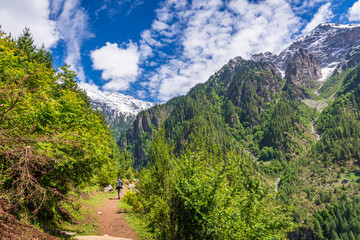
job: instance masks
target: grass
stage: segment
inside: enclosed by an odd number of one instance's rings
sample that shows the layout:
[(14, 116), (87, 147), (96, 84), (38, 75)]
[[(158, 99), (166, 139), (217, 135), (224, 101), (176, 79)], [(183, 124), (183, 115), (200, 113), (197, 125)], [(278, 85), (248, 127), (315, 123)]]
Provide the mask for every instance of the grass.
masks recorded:
[(131, 206), (125, 202), (122, 198), (119, 202), (118, 208), (121, 209), (125, 209), (124, 219), (128, 224), (128, 225), (134, 229), (138, 236), (140, 240), (146, 240), (155, 239), (154, 233), (152, 233), (147, 224), (145, 219), (141, 215), (140, 213), (133, 212), (133, 210)]
[(336, 74), (331, 75), (322, 86), (319, 90), (320, 96), (325, 99), (329, 99), (332, 95), (340, 90), (342, 86), (343, 82), (346, 77), (353, 69), (354, 68), (350, 68), (340, 73), (340, 75)]
[(80, 198), (76, 204), (80, 206), (79, 210), (69, 209), (72, 216), (73, 216), (73, 220), (71, 223), (67, 222), (62, 223), (61, 228), (67, 231), (74, 232), (78, 235), (99, 235), (99, 224), (97, 218), (97, 214), (95, 210), (98, 207), (103, 205), (109, 197), (113, 196), (113, 193), (108, 193), (97, 191), (99, 189), (91, 189), (87, 192), (89, 192), (85, 198)]
[(344, 178), (348, 179), (352, 182), (358, 182), (359, 184), (360, 180), (360, 172), (356, 171), (349, 173), (344, 176)]

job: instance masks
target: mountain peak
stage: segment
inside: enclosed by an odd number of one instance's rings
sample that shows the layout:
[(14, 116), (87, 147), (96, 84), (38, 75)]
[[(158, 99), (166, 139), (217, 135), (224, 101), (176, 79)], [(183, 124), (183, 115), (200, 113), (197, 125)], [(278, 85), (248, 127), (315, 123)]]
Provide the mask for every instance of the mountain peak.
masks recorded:
[(317, 28), (328, 28), (326, 27), (335, 28), (349, 28), (360, 27), (360, 24), (353, 23), (349, 24), (332, 23), (322, 23), (318, 25)]
[(284, 50), (278, 55), (267, 52), (253, 55), (251, 59), (257, 61), (265, 61), (273, 63), (281, 72), (285, 71), (289, 63), (294, 56), (301, 48), (308, 51), (319, 63), (321, 68), (322, 74), (317, 74), (324, 77), (318, 79), (322, 81), (325, 80), (338, 65), (340, 62), (344, 61), (351, 51), (355, 48), (360, 45), (360, 24), (350, 24), (346, 25), (337, 23), (323, 23), (320, 24), (310, 32), (294, 41), (289, 47)]
[(84, 89), (91, 100), (93, 105), (97, 106), (98, 105), (105, 105), (106, 107), (117, 115), (121, 112), (122, 114), (127, 115), (135, 115), (144, 110), (153, 106), (153, 103), (148, 102), (137, 99), (131, 96), (129, 96), (116, 92), (106, 92), (98, 90), (92, 89)]
[[(149, 108), (155, 104), (149, 102), (140, 100), (135, 98), (131, 96), (125, 95), (118, 92), (112, 91), (102, 91), (86, 84), (82, 84), (81, 86), (86, 92), (92, 102), (92, 105), (101, 109), (106, 109), (114, 115), (119, 115), (120, 113), (125, 116), (138, 114), (141, 111)], [(109, 120), (108, 114), (105, 114)]]

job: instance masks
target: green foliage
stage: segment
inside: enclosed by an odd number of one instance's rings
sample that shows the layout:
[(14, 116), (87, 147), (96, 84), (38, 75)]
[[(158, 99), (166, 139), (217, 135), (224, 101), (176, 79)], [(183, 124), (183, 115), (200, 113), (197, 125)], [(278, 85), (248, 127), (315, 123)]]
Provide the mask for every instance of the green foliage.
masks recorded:
[(190, 136), (207, 135), (210, 142), (218, 144), (224, 152), (231, 148), (237, 151), (244, 145), (248, 144), (254, 137), (257, 141), (253, 147), (255, 154), (259, 154), (258, 143), (262, 139), (264, 132), (261, 128), (256, 130), (256, 136), (253, 136), (256, 126), (263, 123), (262, 115), (271, 105), (280, 89), (281, 80), (277, 75), (275, 70), (267, 63), (261, 63), (237, 59), (229, 61), (237, 67), (227, 65), (204, 84), (199, 84), (192, 88), (187, 95), (175, 98), (163, 105), (159, 105), (139, 114), (134, 124), (126, 133), (126, 137), (120, 140), (120, 146), (126, 146), (129, 151), (133, 153), (135, 167), (139, 169), (145, 166), (150, 159), (149, 150), (149, 142), (153, 137), (154, 132), (162, 123), (166, 132), (166, 137), (170, 138), (175, 144), (174, 152), (178, 154), (183, 150)]
[(138, 186), (139, 192), (134, 197), (132, 193), (128, 202), (136, 206), (136, 209), (147, 214), (152, 226), (160, 238), (167, 239), (260, 239), (264, 238), (271, 239), (285, 239), (287, 233), (296, 227), (292, 222), (289, 214), (289, 210), (279, 205), (261, 184), (253, 168), (253, 164), (246, 154), (240, 156), (232, 151), (225, 155), (216, 145), (209, 144), (204, 138), (194, 138), (191, 144), (186, 146), (179, 157), (173, 156), (171, 144), (166, 143), (164, 130), (160, 130), (155, 137), (151, 147), (152, 160), (149, 168), (142, 171)]
[[(122, 178), (127, 177), (125, 178), (131, 180), (129, 174), (131, 171), (133, 163), (132, 161), (132, 157), (130, 153), (127, 149), (124, 149), (124, 150), (117, 159), (117, 169), (118, 175), (122, 177)], [(117, 153), (118, 154), (119, 154), (118, 151), (119, 151), (116, 145), (113, 146)], [(126, 176), (127, 175), (129, 176)]]
[[(185, 229), (190, 231), (193, 238), (256, 238), (252, 236), (228, 235), (227, 225), (242, 232), (251, 227), (239, 222), (237, 216), (246, 219), (240, 203), (246, 202), (251, 193), (234, 190), (230, 180), (233, 176), (228, 166), (235, 162), (239, 166), (244, 162), (257, 158), (258, 162), (239, 174), (247, 175), (243, 172), (257, 173), (253, 168), (260, 169), (265, 176), (266, 181), (280, 177), (277, 200), (286, 205), (295, 205), (294, 216), (297, 222), (303, 222), (303, 237), (315, 234), (314, 238), (345, 239), (358, 237), (357, 233), (347, 233), (335, 230), (326, 232), (322, 227), (323, 222), (312, 217), (314, 213), (339, 200), (342, 194), (349, 196), (359, 194), (359, 188), (357, 174), (359, 170), (360, 154), (360, 86), (360, 66), (338, 69), (319, 90), (320, 96), (314, 93), (315, 89), (308, 89), (278, 78), (275, 70), (265, 63), (233, 59), (210, 78), (208, 82), (196, 85), (187, 95), (175, 98), (163, 105), (157, 106), (139, 115), (135, 123), (126, 134), (126, 140), (122, 142), (132, 154), (136, 167), (142, 168), (149, 162), (149, 167), (141, 172), (140, 192), (134, 201), (138, 210), (148, 215), (154, 229), (164, 238), (189, 238)], [(164, 139), (156, 143), (162, 146), (155, 151), (156, 147), (151, 144), (156, 129), (164, 126)], [(236, 203), (227, 202), (229, 209), (213, 200), (227, 201), (228, 189), (237, 193)], [(354, 173), (349, 184), (341, 186), (341, 178), (350, 178), (349, 172)], [(218, 188), (207, 184), (214, 181), (220, 182)], [(223, 233), (211, 224), (216, 220)], [(206, 136), (206, 140), (201, 141), (195, 136)], [(243, 148), (250, 156), (241, 155)], [(237, 162), (230, 156), (240, 156)], [(321, 135), (320, 140), (316, 138), (317, 133)], [(262, 201), (258, 199), (255, 204)], [(256, 182), (258, 178), (252, 178)]]
[(294, 144), (289, 135), (289, 133), (298, 120), (296, 117), (296, 107), (294, 102), (288, 101), (280, 101), (275, 105), (275, 109), (273, 110), (268, 123), (267, 131), (265, 132), (265, 136), (263, 140), (263, 144), (269, 146), (276, 148), (284, 149), (285, 151), (290, 148), (290, 145)]
[(314, 219), (315, 226), (314, 230), (319, 238), (320, 239), (357, 239), (358, 236), (360, 236), (360, 198), (355, 198), (350, 201), (346, 199), (341, 200), (338, 204), (332, 204), (328, 206), (324, 209), (315, 214)]
[(27, 61), (36, 61), (36, 62), (44, 64), (47, 68), (51, 68), (53, 59), (51, 53), (44, 46), (44, 45), (39, 48), (34, 45), (34, 41), (32, 38), (29, 28), (25, 28), (21, 36), (17, 39), (16, 44), (17, 50), (15, 51), (19, 51), (22, 53), (16, 53), (19, 54), (23, 54), (27, 57)]
[(25, 30), (22, 36), (15, 42), (2, 34), (0, 40), (0, 183), (0, 195), (11, 203), (13, 212), (20, 216), (32, 215), (43, 221), (53, 220), (68, 217), (62, 206), (67, 203), (71, 205), (71, 201), (67, 196), (70, 191), (90, 183), (101, 184), (112, 182), (116, 174), (114, 163), (117, 147), (102, 115), (90, 108), (90, 101), (82, 90), (79, 90), (75, 78), (75, 73), (64, 67), (57, 73), (52, 69), (50, 58), (46, 57), (48, 53), (38, 49), (34, 46), (29, 31)]
[(344, 79), (348, 79), (350, 75), (348, 74), (352, 72), (353, 68), (349, 68), (339, 73), (338, 74), (338, 70), (335, 70), (335, 71), (326, 81), (318, 91), (321, 97), (327, 99), (338, 92), (341, 88), (344, 82)]
[(357, 159), (360, 151), (360, 146), (359, 142), (360, 136), (360, 124), (359, 120), (360, 114), (360, 86), (351, 91), (338, 97), (331, 106), (325, 109), (319, 118), (316, 127), (317, 131), (322, 133), (322, 140), (317, 144), (316, 149), (315, 156), (322, 159), (325, 162), (336, 162), (340, 164), (347, 162), (350, 159)]

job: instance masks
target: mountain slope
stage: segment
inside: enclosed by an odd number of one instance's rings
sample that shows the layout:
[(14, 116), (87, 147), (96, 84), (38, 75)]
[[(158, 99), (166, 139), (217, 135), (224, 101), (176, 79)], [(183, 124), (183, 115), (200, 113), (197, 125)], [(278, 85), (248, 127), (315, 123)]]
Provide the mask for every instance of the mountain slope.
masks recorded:
[[(315, 123), (315, 128), (321, 137), (312, 147), (310, 151), (303, 152), (298, 159), (293, 159), (283, 172), (280, 183), (281, 200), (287, 204), (293, 204), (295, 208), (295, 214), (297, 221), (302, 222), (302, 229), (291, 235), (290, 239), (330, 239), (337, 235), (339, 239), (357, 239), (360, 235), (360, 228), (353, 224), (352, 216), (348, 215), (345, 223), (343, 216), (333, 212), (355, 212), (360, 206), (358, 197), (360, 193), (360, 112), (360, 64), (356, 68), (345, 69), (345, 77), (341, 75), (335, 75), (331, 78), (341, 82), (340, 89), (335, 94), (334, 99), (320, 114)], [(344, 80), (336, 79), (337, 78), (344, 78)]]
[[(295, 98), (299, 99), (303, 97), (300, 92), (293, 89), (299, 89), (291, 80), (286, 83), (281, 79), (280, 74), (273, 65), (265, 62), (248, 61), (241, 58), (234, 58), (204, 84), (199, 84), (190, 90), (187, 95), (175, 98), (163, 105), (156, 106), (139, 114), (134, 123), (120, 139), (119, 145), (128, 148), (133, 154), (135, 167), (144, 167), (150, 158), (147, 154), (149, 147), (147, 141), (152, 138), (154, 131), (158, 129), (160, 125), (164, 126), (167, 135), (175, 144), (175, 152), (180, 152), (187, 140), (192, 136), (205, 135), (215, 143), (222, 147), (224, 151), (231, 148), (239, 149), (246, 147), (256, 156), (260, 155), (260, 150), (265, 146), (288, 150), (289, 155), (303, 144), (297, 144), (295, 148), (291, 147), (289, 143), (293, 141), (294, 136), (298, 136), (301, 140), (307, 139), (311, 141), (311, 134), (308, 130), (311, 120), (310, 118), (290, 118), (284, 126), (285, 121), (273, 118), (277, 116), (273, 111), (283, 111), (287, 114), (292, 113), (301, 116), (304, 111), (313, 111), (300, 102), (290, 103), (287, 99)], [(270, 132), (271, 122), (284, 127), (278, 132), (279, 127)], [(286, 138), (285, 143), (278, 143)], [(291, 124), (297, 127), (291, 128)]]
[[(349, 222), (333, 212), (349, 212), (359, 209), (360, 167), (360, 76), (359, 25), (322, 24), (305, 36), (297, 40), (288, 48), (278, 55), (268, 53), (255, 55), (252, 59), (257, 61), (247, 61), (239, 57), (233, 59), (207, 81), (192, 88), (187, 95), (172, 99), (163, 105), (158, 105), (139, 114), (134, 123), (119, 141), (120, 146), (128, 148), (133, 154), (134, 165), (138, 168), (145, 167), (149, 159), (150, 148), (148, 141), (152, 139), (155, 131), (163, 127), (168, 141), (174, 143), (175, 156), (181, 155), (181, 150), (186, 149), (187, 143), (196, 144), (196, 137), (204, 136), (210, 146), (216, 145), (221, 151), (226, 152), (231, 149), (249, 154), (255, 162), (254, 166), (260, 171), (265, 182), (280, 178), (277, 200), (287, 205), (294, 205), (294, 216), (301, 229), (287, 236), (291, 239), (338, 239), (356, 239), (360, 234), (360, 229), (354, 217), (348, 216)], [(281, 79), (280, 70), (286, 78)]]

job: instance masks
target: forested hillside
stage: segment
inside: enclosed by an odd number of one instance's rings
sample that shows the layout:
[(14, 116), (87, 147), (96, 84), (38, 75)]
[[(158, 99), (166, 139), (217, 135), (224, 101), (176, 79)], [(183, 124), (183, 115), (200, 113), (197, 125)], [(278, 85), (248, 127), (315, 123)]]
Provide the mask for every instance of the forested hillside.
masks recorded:
[[(175, 98), (163, 105), (156, 106), (139, 114), (133, 125), (120, 140), (119, 145), (127, 147), (134, 155), (134, 164), (138, 167), (145, 166), (149, 159), (148, 150), (148, 142), (156, 128), (163, 124), (167, 136), (175, 142), (175, 152), (179, 153), (191, 133), (197, 135), (202, 134), (207, 135), (212, 142), (216, 142), (223, 150), (236, 149), (246, 146), (255, 156), (259, 157), (262, 149), (266, 147), (262, 155), (262, 160), (268, 160), (267, 154), (275, 154), (276, 149), (284, 149), (286, 153), (294, 153), (301, 146), (295, 142), (311, 140), (311, 134), (306, 128), (314, 117), (314, 111), (301, 102), (290, 101), (294, 99), (301, 99), (304, 95), (299, 87), (290, 81), (286, 83), (281, 79), (280, 74), (270, 63), (247, 61), (240, 58), (232, 60), (204, 84), (197, 85), (185, 96)], [(284, 115), (286, 119), (282, 119)]]
[[(187, 161), (201, 155), (202, 150), (189, 147), (197, 145), (199, 135), (206, 139), (206, 146), (216, 146), (218, 156), (215, 161), (219, 165), (230, 152), (244, 161), (252, 161), (253, 168), (244, 170), (260, 177), (259, 187), (265, 189), (278, 179), (277, 206), (293, 206), (292, 215), (300, 228), (288, 234), (289, 239), (359, 239), (359, 229), (352, 211), (356, 212), (359, 207), (360, 173), (359, 163), (360, 159), (360, 109), (360, 68), (356, 51), (347, 56), (324, 83), (313, 80), (319, 77), (319, 64), (313, 56), (305, 51), (300, 61), (295, 52), (294, 63), (288, 63), (296, 82), (307, 82), (312, 86), (301, 86), (295, 83), (293, 77), (283, 79), (272, 63), (266, 60), (248, 61), (239, 57), (232, 60), (206, 82), (191, 89), (187, 95), (174, 98), (162, 105), (158, 105), (139, 114), (134, 123), (119, 141), (120, 148), (133, 155), (134, 166), (139, 169), (148, 168), (142, 171), (142, 183), (151, 182), (159, 170), (172, 173), (163, 177), (175, 186), (179, 167), (185, 163), (182, 176), (186, 177), (187, 168), (191, 168)], [(174, 232), (157, 222), (155, 213), (177, 217), (171, 208), (165, 211), (162, 207), (179, 202), (172, 199), (173, 193), (180, 198), (193, 203), (197, 201), (196, 194), (190, 191), (201, 182), (202, 177), (191, 175), (195, 181), (190, 182), (187, 190), (181, 190), (182, 186), (176, 187), (158, 186), (161, 191), (152, 193), (140, 193), (130, 201), (135, 203), (154, 220), (155, 228), (168, 237), (166, 231)], [(173, 148), (167, 148), (170, 156), (154, 155), (153, 139), (158, 129), (163, 129), (164, 138)], [(313, 67), (318, 75), (308, 78), (308, 73)], [(201, 216), (210, 216), (210, 223), (215, 217), (208, 212)], [(139, 185), (143, 192), (150, 185)], [(174, 223), (172, 218), (169, 223), (179, 227), (182, 223)], [(207, 149), (204, 154), (213, 154), (212, 150)], [(162, 206), (159, 202), (158, 197), (165, 201)], [(190, 204), (194, 209), (194, 215), (197, 211), (195, 205)], [(204, 169), (210, 163), (202, 163)], [(235, 212), (240, 209), (233, 206)], [(220, 196), (226, 193), (219, 191)], [(204, 171), (200, 169), (192, 173)], [(211, 168), (219, 169), (210, 164)]]
[(328, 81), (338, 82), (338, 90), (334, 92), (325, 82), (318, 101), (323, 101), (323, 96), (333, 95), (334, 100), (328, 100), (329, 105), (321, 112), (315, 123), (315, 128), (322, 138), (312, 146), (310, 151), (306, 152), (288, 165), (281, 178), (280, 189), (283, 194), (281, 198), (285, 204), (295, 204), (295, 217), (299, 222), (303, 222), (303, 229), (293, 236), (295, 239), (306, 237), (317, 239), (359, 239), (360, 229), (353, 216), (359, 207), (360, 179), (359, 155), (360, 151), (359, 142), (360, 138), (359, 97), (360, 84), (359, 66), (352, 68), (339, 69)]
[(145, 215), (151, 228), (159, 239), (285, 239), (288, 232), (297, 228), (296, 224), (292, 221), (291, 208), (280, 203), (266, 184), (256, 168), (254, 160), (250, 158), (248, 153), (243, 152), (239, 154), (233, 151), (225, 152), (204, 135), (191, 135), (181, 154), (175, 156), (172, 152), (174, 145), (166, 138), (164, 129), (160, 129), (156, 134), (150, 146), (151, 161), (146, 169), (142, 170), (137, 188), (140, 190), (136, 193), (129, 192), (124, 199), (133, 206), (135, 210)]
[(116, 179), (119, 151), (112, 135), (101, 113), (93, 110), (90, 106), (90, 101), (84, 92), (79, 89), (75, 80), (75, 73), (69, 70), (67, 66), (56, 69), (52, 68), (52, 55), (44, 48), (39, 48), (34, 45), (28, 28), (18, 39), (14, 40), (4, 33), (0, 31), (0, 201), (11, 207), (7, 210), (19, 219), (47, 226), (70, 217), (67, 209), (72, 208), (74, 199), (69, 197), (85, 186), (108, 184)]

